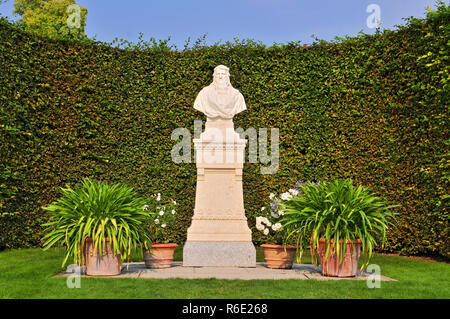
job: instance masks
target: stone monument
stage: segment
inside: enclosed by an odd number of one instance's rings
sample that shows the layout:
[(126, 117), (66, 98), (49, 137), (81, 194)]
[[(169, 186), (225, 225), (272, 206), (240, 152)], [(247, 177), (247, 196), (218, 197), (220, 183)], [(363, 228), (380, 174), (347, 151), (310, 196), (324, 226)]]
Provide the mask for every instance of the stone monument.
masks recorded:
[(256, 267), (256, 254), (245, 214), (243, 198), (242, 178), (245, 146), (247, 141), (240, 138), (238, 133), (234, 132), (233, 116), (245, 110), (246, 106), (243, 95), (232, 86), (229, 79), (229, 70), (226, 66), (220, 65), (214, 69), (214, 78), (212, 83), (200, 91), (194, 103), (194, 108), (206, 115), (207, 119), (204, 132), (194, 142), (197, 171), (197, 181), (194, 214), (191, 225), (188, 230), (183, 252), (183, 266), (223, 266)]

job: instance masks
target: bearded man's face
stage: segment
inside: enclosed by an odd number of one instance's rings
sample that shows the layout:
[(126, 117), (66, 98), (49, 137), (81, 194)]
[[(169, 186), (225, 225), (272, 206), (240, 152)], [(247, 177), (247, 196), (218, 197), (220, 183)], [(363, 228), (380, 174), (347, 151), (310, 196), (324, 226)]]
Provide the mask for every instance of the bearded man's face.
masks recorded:
[(226, 71), (227, 70), (219, 70), (215, 73), (214, 77), (214, 81), (216, 85), (220, 88), (225, 88), (228, 86), (229, 80), (229, 76)]

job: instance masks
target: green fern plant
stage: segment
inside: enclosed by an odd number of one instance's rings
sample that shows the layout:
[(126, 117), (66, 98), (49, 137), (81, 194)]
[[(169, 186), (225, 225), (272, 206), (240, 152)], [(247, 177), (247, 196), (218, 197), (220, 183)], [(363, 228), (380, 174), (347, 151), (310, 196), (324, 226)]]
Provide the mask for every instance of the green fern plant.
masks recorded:
[(371, 193), (369, 189), (362, 186), (354, 187), (352, 180), (336, 180), (329, 183), (307, 183), (299, 186), (299, 195), (283, 203), (280, 209), (284, 212), (284, 217), (281, 222), (286, 232), (285, 241), (295, 235), (301, 254), (303, 247), (303, 243), (309, 241), (313, 263), (317, 265), (316, 252), (319, 246), (319, 239), (324, 238), (327, 242), (327, 248), (324, 259), (327, 259), (332, 245), (341, 264), (346, 251), (347, 241), (361, 240), (361, 248), (363, 257), (362, 270), (367, 266), (372, 256), (374, 248), (379, 244), (383, 245), (386, 237), (386, 230), (391, 226), (396, 213), (389, 210), (399, 205), (387, 205), (385, 200)]
[(67, 250), (62, 266), (66, 264), (69, 257), (73, 256), (75, 264), (85, 263), (83, 251), (86, 239), (91, 238), (95, 249), (102, 255), (102, 249), (106, 244), (106, 239), (109, 239), (114, 255), (121, 254), (123, 260), (127, 258), (135, 248), (142, 243), (149, 241), (148, 229), (144, 227), (144, 222), (152, 213), (141, 208), (148, 200), (139, 196), (132, 187), (121, 184), (108, 185), (107, 183), (93, 181), (86, 177), (82, 183), (73, 189), (67, 186), (61, 189), (63, 197), (47, 206), (42, 208), (50, 213), (49, 223), (44, 224), (49, 232), (44, 237), (44, 251), (58, 243), (65, 243)]

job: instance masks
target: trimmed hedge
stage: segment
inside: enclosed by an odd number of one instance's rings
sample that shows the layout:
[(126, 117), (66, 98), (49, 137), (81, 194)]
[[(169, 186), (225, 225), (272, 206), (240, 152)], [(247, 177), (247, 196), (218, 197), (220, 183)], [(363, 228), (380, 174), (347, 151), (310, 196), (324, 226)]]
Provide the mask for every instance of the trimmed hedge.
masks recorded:
[(40, 246), (46, 215), (41, 208), (59, 197), (58, 188), (68, 183), (73, 185), (86, 176), (110, 182), (125, 182), (147, 195), (160, 192), (178, 200), (180, 214), (177, 226), (171, 235), (174, 242), (183, 243), (193, 213), (196, 175), (195, 164), (174, 164), (169, 153), (175, 143), (170, 137), (173, 129), (184, 126), (193, 132), (193, 121), (204, 117), (193, 109), (193, 102), (200, 89), (211, 82), (213, 68), (220, 63), (230, 67), (232, 84), (244, 94), (248, 109), (235, 117), (235, 128), (280, 128), (280, 166), (277, 175), (263, 175), (258, 172), (262, 164), (244, 164), (244, 196), (246, 209), (256, 245), (265, 240), (254, 227), (254, 219), (272, 192), (280, 193), (292, 187), (297, 180), (330, 180), (338, 178), (352, 178), (355, 182), (371, 187), (391, 203), (400, 205), (397, 227), (389, 231), (387, 250), (410, 254), (434, 253), (450, 257), (450, 245), (448, 232), (449, 146), (448, 72), (449, 8), (442, 4), (437, 12), (429, 13), (426, 20), (410, 19), (405, 27), (372, 35), (364, 35), (334, 43), (319, 42), (309, 47), (294, 43), (268, 47), (249, 41), (172, 51), (155, 47), (144, 50), (117, 49), (107, 45), (91, 45), (68, 41), (44, 39), (22, 32), (3, 19), (0, 25), (0, 199), (0, 248)]

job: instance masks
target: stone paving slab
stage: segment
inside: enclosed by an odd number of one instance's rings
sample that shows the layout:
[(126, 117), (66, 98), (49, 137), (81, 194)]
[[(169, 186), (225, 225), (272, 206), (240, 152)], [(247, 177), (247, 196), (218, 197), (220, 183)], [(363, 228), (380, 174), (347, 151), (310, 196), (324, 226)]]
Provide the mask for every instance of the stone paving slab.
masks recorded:
[[(295, 279), (304, 280), (308, 279), (325, 280), (366, 280), (370, 274), (366, 273), (361, 274), (359, 271), (356, 277), (344, 278), (330, 277), (322, 276), (320, 272), (320, 265), (317, 269), (311, 264), (294, 264), (292, 269), (271, 269), (266, 267), (264, 263), (260, 262), (256, 263), (256, 267), (252, 268), (230, 267), (186, 267), (182, 266), (182, 262), (174, 262), (170, 268), (158, 269), (146, 269), (144, 262), (135, 262), (131, 263), (125, 263), (122, 267), (121, 275), (115, 276), (103, 276), (100, 278), (146, 278), (163, 279), (172, 278), (195, 279), (205, 279), (210, 278), (235, 280), (236, 279), (245, 280), (270, 279), (274, 280), (285, 279)], [(63, 271), (54, 277), (65, 277), (73, 274), (73, 273)], [(398, 281), (385, 276), (381, 276), (381, 281)]]

